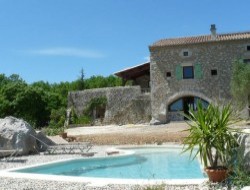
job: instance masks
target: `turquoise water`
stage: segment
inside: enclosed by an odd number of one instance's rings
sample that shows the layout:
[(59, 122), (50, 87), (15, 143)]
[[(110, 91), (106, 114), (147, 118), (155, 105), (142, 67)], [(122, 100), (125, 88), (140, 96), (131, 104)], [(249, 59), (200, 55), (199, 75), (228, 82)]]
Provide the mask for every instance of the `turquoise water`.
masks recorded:
[(181, 149), (159, 148), (145, 148), (141, 149), (133, 149), (137, 153), (129, 156), (119, 157), (113, 157), (98, 159), (80, 159), (44, 165), (42, 166), (25, 169), (17, 170), (14, 172), (29, 173), (43, 174), (58, 175), (73, 176), (96, 177), (109, 178), (144, 179), (191, 179), (204, 178), (203, 174), (201, 170), (199, 162), (196, 159), (192, 161), (189, 160), (189, 154), (181, 154)]

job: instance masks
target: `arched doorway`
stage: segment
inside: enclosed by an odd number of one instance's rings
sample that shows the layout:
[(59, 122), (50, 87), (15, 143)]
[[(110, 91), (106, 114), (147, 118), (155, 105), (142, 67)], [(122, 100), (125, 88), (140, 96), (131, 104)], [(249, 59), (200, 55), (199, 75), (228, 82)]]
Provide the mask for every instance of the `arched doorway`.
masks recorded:
[(197, 104), (199, 100), (201, 102), (203, 107), (206, 108), (207, 108), (209, 104), (210, 103), (205, 100), (201, 98), (194, 96), (185, 96), (176, 100), (170, 104), (168, 106), (168, 111), (170, 115), (170, 120), (183, 120), (187, 119), (183, 116), (182, 117), (182, 113), (188, 114), (190, 109), (196, 110), (197, 108)]

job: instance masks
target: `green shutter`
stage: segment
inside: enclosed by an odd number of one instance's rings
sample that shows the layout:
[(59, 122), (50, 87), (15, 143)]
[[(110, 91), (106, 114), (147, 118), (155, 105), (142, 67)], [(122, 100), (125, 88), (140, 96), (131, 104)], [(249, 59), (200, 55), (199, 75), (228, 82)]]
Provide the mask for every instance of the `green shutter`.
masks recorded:
[(202, 79), (203, 75), (202, 69), (202, 65), (198, 63), (194, 65), (194, 75), (196, 79)]
[(176, 78), (177, 80), (181, 80), (183, 78), (183, 74), (182, 71), (183, 73), (182, 66), (181, 65), (177, 65), (176, 68), (176, 74), (175, 72)]

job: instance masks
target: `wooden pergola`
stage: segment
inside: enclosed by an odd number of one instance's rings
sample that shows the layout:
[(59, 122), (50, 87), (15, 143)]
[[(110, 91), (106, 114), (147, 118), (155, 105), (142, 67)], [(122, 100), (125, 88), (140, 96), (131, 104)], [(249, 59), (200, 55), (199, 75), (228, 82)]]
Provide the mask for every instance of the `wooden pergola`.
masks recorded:
[(139, 77), (146, 75), (150, 75), (150, 62), (147, 62), (130, 68), (125, 69), (121, 71), (114, 73), (114, 75), (115, 75), (122, 78), (123, 82), (124, 85), (128, 80), (134, 80)]

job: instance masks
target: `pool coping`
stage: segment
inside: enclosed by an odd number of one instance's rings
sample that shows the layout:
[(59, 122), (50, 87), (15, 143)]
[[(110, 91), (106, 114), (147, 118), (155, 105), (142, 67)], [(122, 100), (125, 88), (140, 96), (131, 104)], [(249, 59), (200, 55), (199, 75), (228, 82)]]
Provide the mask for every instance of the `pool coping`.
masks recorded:
[[(21, 169), (25, 169), (27, 168), (41, 166), (54, 163), (58, 163), (73, 160), (82, 159), (81, 157), (77, 158), (63, 159), (46, 163), (34, 164), (24, 166), (15, 168), (8, 169), (0, 171), (0, 177), (4, 177), (21, 178), (39, 180), (57, 181), (70, 182), (78, 182), (87, 184), (89, 186), (104, 186), (110, 184), (120, 184), (127, 185), (125, 184), (136, 185), (159, 185), (163, 184), (168, 185), (199, 185), (209, 180), (207, 178), (197, 179), (127, 179), (109, 178), (87, 177), (60, 176), (54, 175), (24, 173), (14, 172), (13, 171)], [(166, 145), (133, 145), (129, 146), (125, 145), (114, 147), (106, 149), (106, 151), (118, 151), (123, 154), (117, 154), (110, 156), (102, 156), (87, 158), (83, 158), (86, 159), (98, 159), (120, 157), (131, 155), (135, 152), (134, 151), (128, 150), (123, 149), (130, 148), (179, 148), (182, 146), (175, 144), (168, 144)]]

